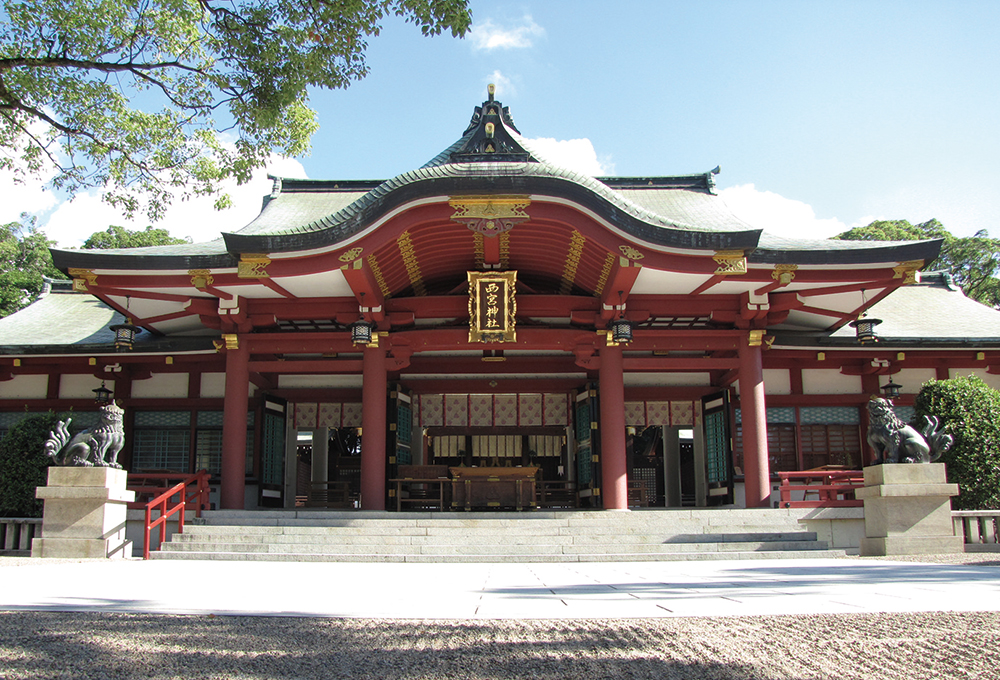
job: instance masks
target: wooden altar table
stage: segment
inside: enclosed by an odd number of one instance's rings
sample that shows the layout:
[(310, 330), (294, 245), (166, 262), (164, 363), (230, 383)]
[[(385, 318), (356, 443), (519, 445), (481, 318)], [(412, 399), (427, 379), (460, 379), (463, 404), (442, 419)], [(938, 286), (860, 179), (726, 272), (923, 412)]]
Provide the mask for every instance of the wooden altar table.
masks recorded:
[(495, 508), (506, 507), (518, 510), (535, 507), (535, 478), (539, 468), (534, 466), (519, 467), (449, 467), (452, 478), (452, 507), (457, 509), (461, 507), (468, 511), (475, 507)]

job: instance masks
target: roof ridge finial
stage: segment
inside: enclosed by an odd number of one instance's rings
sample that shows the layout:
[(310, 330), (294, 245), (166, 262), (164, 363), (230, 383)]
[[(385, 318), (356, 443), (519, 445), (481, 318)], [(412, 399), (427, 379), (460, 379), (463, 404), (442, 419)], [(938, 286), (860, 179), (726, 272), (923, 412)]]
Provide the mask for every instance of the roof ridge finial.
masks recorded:
[(496, 87), (494, 83), (489, 83), (487, 88), (488, 92), (488, 102), (493, 102), (495, 99), (495, 95)]

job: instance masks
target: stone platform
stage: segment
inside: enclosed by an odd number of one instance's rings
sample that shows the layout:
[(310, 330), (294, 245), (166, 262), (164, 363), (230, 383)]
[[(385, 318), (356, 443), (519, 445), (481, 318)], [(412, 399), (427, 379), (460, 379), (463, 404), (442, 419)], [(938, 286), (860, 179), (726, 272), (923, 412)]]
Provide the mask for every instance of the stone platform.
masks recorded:
[(864, 500), (864, 510), (866, 537), (861, 541), (861, 556), (879, 556), (960, 553), (964, 550), (963, 537), (954, 535), (949, 498), (959, 493), (958, 485), (946, 483), (945, 464), (884, 464), (864, 468), (865, 487), (856, 491), (856, 497)]
[(67, 558), (119, 558), (131, 555), (131, 542), (125, 539), (127, 503), (134, 500), (135, 493), (126, 489), (127, 475), (126, 471), (103, 467), (49, 467), (47, 486), (37, 488), (36, 497), (44, 500), (42, 536), (33, 540), (32, 557)]

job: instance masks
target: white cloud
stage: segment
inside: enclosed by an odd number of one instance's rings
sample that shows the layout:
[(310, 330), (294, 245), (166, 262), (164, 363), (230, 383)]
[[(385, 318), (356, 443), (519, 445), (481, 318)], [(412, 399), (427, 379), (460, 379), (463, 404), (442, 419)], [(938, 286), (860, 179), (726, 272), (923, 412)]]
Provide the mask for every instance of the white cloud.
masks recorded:
[[(306, 178), (306, 172), (297, 160), (273, 156), (267, 168), (256, 171), (251, 181), (241, 186), (229, 181), (223, 188), (232, 198), (234, 207), (218, 212), (213, 208), (214, 199), (210, 197), (196, 197), (185, 201), (175, 200), (162, 220), (153, 226), (167, 229), (173, 237), (190, 237), (195, 243), (216, 239), (221, 233), (239, 230), (255, 218), (260, 211), (263, 197), (271, 192), (272, 184), (267, 178), (268, 173), (280, 176)], [(101, 201), (101, 192), (92, 191), (79, 194), (71, 201), (63, 201), (47, 218), (38, 220), (41, 230), (62, 248), (78, 247), (94, 232), (106, 230), (111, 224), (133, 229), (143, 229), (150, 223), (143, 216), (128, 221), (118, 210)]]
[(793, 199), (789, 199), (769, 191), (758, 191), (753, 184), (746, 184), (720, 190), (719, 194), (736, 216), (754, 227), (763, 229), (769, 233), (789, 237), (809, 239), (824, 239), (846, 231), (849, 227), (836, 218), (819, 219), (810, 205)]
[(614, 166), (606, 158), (604, 163), (598, 157), (591, 141), (587, 138), (567, 140), (558, 140), (551, 138), (535, 138), (527, 140), (532, 148), (537, 150), (542, 159), (552, 164), (590, 176), (605, 176), (613, 174)]
[(480, 24), (474, 25), (468, 36), (474, 49), (491, 51), (497, 49), (515, 49), (532, 47), (533, 39), (545, 36), (545, 31), (542, 27), (535, 23), (530, 15), (525, 15), (522, 19), (520, 25), (509, 27), (497, 25), (492, 19), (487, 19)]
[(0, 169), (0, 187), (3, 187), (4, 200), (0, 201), (0, 225), (19, 220), (21, 213), (38, 214), (52, 209), (58, 203), (55, 195), (45, 189), (45, 185), (55, 173), (40, 177), (32, 176), (25, 178), (23, 182), (17, 182), (13, 173), (8, 170)]

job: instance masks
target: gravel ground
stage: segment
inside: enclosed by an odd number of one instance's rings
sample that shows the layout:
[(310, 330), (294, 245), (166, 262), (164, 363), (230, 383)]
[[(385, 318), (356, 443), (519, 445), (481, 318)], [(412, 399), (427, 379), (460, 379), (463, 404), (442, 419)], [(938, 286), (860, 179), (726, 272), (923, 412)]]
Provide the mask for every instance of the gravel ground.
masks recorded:
[(723, 680), (896, 679), (952, 678), (994, 680), (1000, 676), (1000, 613), (943, 613), (622, 620), (549, 621), (412, 621), (254, 617), (191, 617), (109, 614), (60, 614), (48, 612), (0, 613), (0, 677), (6, 679), (93, 678), (103, 680), (126, 678), (346, 678), (357, 679), (412, 678), (525, 679), (608, 678), (706, 678)]

